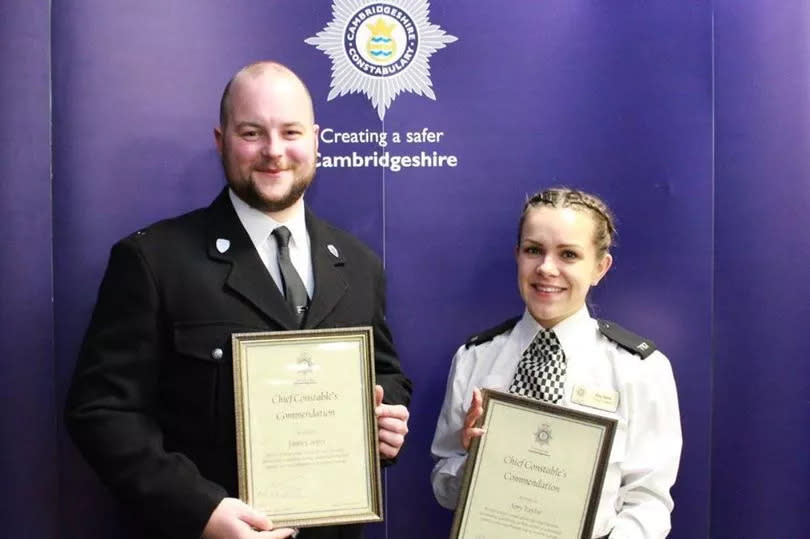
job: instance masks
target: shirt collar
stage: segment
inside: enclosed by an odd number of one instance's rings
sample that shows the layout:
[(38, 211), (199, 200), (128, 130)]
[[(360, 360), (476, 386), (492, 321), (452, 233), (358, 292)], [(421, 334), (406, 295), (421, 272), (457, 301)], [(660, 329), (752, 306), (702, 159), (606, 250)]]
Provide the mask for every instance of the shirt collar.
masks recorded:
[(579, 310), (560, 322), (552, 328), (557, 337), (564, 352), (570, 356), (574, 351), (579, 349), (595, 338), (596, 322), (591, 318), (587, 306), (583, 305)]
[(291, 233), (291, 245), (303, 246), (307, 244), (307, 237), (305, 213), (303, 204), (298, 205), (292, 217), (287, 221), (282, 223), (249, 205), (240, 198), (233, 190), (229, 188), (229, 197), (240, 221), (247, 232), (252, 242), (257, 248), (266, 242), (274, 229), (282, 225), (287, 227)]
[[(589, 328), (595, 327), (594, 321), (590, 316), (587, 306), (583, 305), (580, 309), (551, 328), (557, 337), (563, 350), (568, 354), (582, 345), (588, 335), (590, 335)], [(529, 345), (542, 327), (526, 308), (521, 319), (513, 330), (521, 354)]]

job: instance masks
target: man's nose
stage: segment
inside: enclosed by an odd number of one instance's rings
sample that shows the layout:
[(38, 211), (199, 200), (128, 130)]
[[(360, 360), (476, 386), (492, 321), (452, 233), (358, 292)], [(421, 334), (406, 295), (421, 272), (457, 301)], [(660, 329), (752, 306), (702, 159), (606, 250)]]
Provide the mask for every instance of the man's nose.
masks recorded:
[(271, 133), (267, 137), (263, 146), (262, 151), (265, 156), (271, 158), (276, 158), (281, 156), (283, 152), (283, 141), (281, 137), (276, 134)]

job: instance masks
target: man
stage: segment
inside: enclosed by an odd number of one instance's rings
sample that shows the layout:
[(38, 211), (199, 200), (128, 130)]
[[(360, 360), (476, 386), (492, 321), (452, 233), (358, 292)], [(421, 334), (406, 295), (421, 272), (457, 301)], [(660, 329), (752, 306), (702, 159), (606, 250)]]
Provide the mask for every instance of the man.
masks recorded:
[[(223, 94), (215, 137), (228, 185), (209, 207), (155, 224), (120, 241), (113, 248), (68, 396), (65, 421), (77, 446), (116, 496), (147, 522), (171, 539), (285, 538), (294, 530), (274, 529), (266, 517), (238, 500), (234, 408), (230, 335), (237, 332), (372, 325), (374, 329), (377, 412), (381, 458), (396, 458), (406, 433), (411, 383), (402, 373), (384, 317), (384, 277), (379, 259), (356, 239), (318, 219), (305, 206), (302, 197), (314, 176), (318, 136), (311, 99), (302, 81), (286, 67), (272, 62), (261, 62), (244, 68), (230, 81)], [(302, 529), (299, 539), (358, 538), (363, 534), (359, 525)], [(289, 237), (279, 239), (281, 224)]]

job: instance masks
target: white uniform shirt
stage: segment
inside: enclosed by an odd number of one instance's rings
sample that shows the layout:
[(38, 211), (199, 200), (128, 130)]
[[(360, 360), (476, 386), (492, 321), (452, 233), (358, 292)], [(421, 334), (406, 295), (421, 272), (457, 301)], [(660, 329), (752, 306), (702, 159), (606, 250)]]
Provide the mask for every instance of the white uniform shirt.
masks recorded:
[(229, 196), (239, 219), (249, 236), (261, 259), (280, 291), (284, 294), (283, 282), (278, 262), (278, 248), (276, 240), (271, 234), (279, 226), (286, 226), (291, 232), (290, 242), (288, 246), (291, 261), (306, 289), (309, 297), (312, 298), (314, 293), (314, 276), (311, 259), (310, 248), (310, 240), (306, 226), (304, 204), (298, 205), (298, 209), (287, 222), (281, 223), (258, 210), (250, 206), (229, 189)]
[[(558, 404), (566, 407), (618, 419), (617, 427), (593, 531), (593, 538), (610, 534), (611, 539), (649, 539), (666, 537), (670, 529), (670, 514), (674, 504), (669, 492), (676, 478), (682, 443), (678, 404), (673, 373), (667, 358), (657, 350), (643, 360), (610, 340), (599, 331), (597, 323), (584, 307), (553, 328), (566, 355), (567, 369), (563, 398)], [(508, 391), (523, 352), (532, 341), (540, 326), (527, 311), (515, 327), (487, 342), (468, 348), (461, 346), (454, 356), (443, 403), (431, 449), (436, 462), (431, 475), (434, 494), (441, 505), (451, 510), (456, 507), (467, 454), (461, 445), (461, 432), (474, 387)], [(618, 395), (618, 406), (615, 412), (585, 406), (571, 402), (574, 386)]]

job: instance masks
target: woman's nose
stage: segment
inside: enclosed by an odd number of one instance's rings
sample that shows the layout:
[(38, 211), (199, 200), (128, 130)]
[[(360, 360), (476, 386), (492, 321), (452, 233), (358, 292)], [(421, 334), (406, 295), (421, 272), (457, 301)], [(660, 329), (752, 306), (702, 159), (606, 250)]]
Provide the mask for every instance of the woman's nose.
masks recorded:
[(557, 266), (552, 255), (545, 255), (539, 262), (537, 269), (538, 273), (557, 275)]

